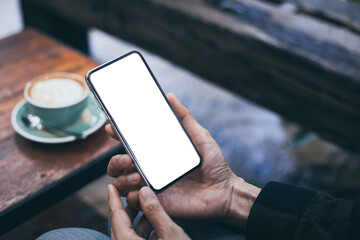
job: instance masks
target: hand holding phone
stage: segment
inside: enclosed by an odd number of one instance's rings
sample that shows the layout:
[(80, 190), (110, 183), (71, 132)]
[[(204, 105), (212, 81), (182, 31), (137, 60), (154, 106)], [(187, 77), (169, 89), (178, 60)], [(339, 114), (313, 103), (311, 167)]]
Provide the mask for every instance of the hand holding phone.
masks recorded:
[[(174, 94), (170, 93), (167, 97), (200, 154), (203, 158), (203, 163), (200, 169), (176, 184), (162, 193), (157, 195), (164, 209), (171, 217), (182, 218), (213, 218), (221, 219), (228, 223), (244, 229), (249, 211), (260, 189), (246, 182), (231, 171), (219, 146), (207, 130), (200, 125), (194, 118), (189, 110), (178, 100)], [(126, 154), (112, 156), (108, 166), (108, 175), (116, 178), (113, 183), (119, 191), (121, 195), (127, 198), (127, 202), (132, 208), (140, 210), (139, 191), (143, 184), (140, 180), (140, 176), (132, 166), (131, 158)], [(106, 130), (110, 136), (115, 136), (111, 127), (107, 125)], [(135, 177), (135, 182), (132, 177)]]

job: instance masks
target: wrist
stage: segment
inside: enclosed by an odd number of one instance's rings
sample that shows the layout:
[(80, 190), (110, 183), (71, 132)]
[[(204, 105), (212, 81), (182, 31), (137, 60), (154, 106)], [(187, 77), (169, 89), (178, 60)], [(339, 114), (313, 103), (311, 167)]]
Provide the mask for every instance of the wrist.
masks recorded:
[(255, 186), (248, 183), (241, 178), (234, 175), (233, 180), (233, 186), (231, 192), (231, 199), (228, 214), (224, 222), (228, 224), (239, 228), (245, 231), (247, 220), (249, 216), (250, 211), (255, 201), (261, 190), (261, 189)]

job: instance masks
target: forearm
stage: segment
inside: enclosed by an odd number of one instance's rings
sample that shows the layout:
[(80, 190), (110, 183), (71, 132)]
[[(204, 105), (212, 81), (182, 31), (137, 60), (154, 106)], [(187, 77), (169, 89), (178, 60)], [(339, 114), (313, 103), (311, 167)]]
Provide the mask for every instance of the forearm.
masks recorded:
[(342, 199), (337, 199), (323, 192), (317, 192), (309, 189), (301, 188), (279, 183), (272, 182), (266, 185), (262, 190), (252, 207), (246, 225), (246, 238), (250, 240), (265, 239), (291, 240), (292, 239), (307, 239), (310, 235), (312, 239), (359, 239), (360, 232), (358, 226), (353, 227), (354, 223), (360, 222), (359, 218), (353, 208), (354, 203), (350, 201)]

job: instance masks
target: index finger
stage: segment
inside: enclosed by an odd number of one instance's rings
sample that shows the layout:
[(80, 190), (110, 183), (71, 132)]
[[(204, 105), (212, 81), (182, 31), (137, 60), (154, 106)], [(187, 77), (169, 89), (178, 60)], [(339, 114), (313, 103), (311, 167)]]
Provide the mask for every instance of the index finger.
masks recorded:
[(194, 143), (196, 147), (200, 148), (202, 144), (211, 142), (215, 143), (215, 141), (211, 136), (209, 132), (198, 123), (191, 113), (190, 110), (185, 107), (177, 98), (174, 94), (175, 93), (169, 93), (168, 92), (167, 97), (170, 103), (177, 114), (179, 118), (190, 137)]

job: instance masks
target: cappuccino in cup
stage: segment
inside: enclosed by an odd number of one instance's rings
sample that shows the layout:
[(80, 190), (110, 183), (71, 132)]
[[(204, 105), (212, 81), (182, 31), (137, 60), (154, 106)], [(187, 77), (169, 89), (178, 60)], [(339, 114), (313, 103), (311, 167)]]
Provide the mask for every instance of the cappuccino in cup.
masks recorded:
[(70, 104), (77, 101), (83, 97), (85, 90), (84, 86), (78, 81), (72, 79), (66, 78), (52, 78), (48, 79), (45, 79), (37, 81), (33, 83), (29, 90), (29, 94), (30, 98), (34, 100), (35, 102), (47, 105), (54, 105), (52, 106)]
[(26, 84), (24, 91), (24, 95), (26, 100), (29, 111), (34, 115), (39, 116), (43, 123), (55, 126), (66, 126), (76, 121), (80, 116), (86, 105), (89, 92), (87, 87), (82, 77), (76, 74), (68, 73), (51, 73), (39, 77)]

